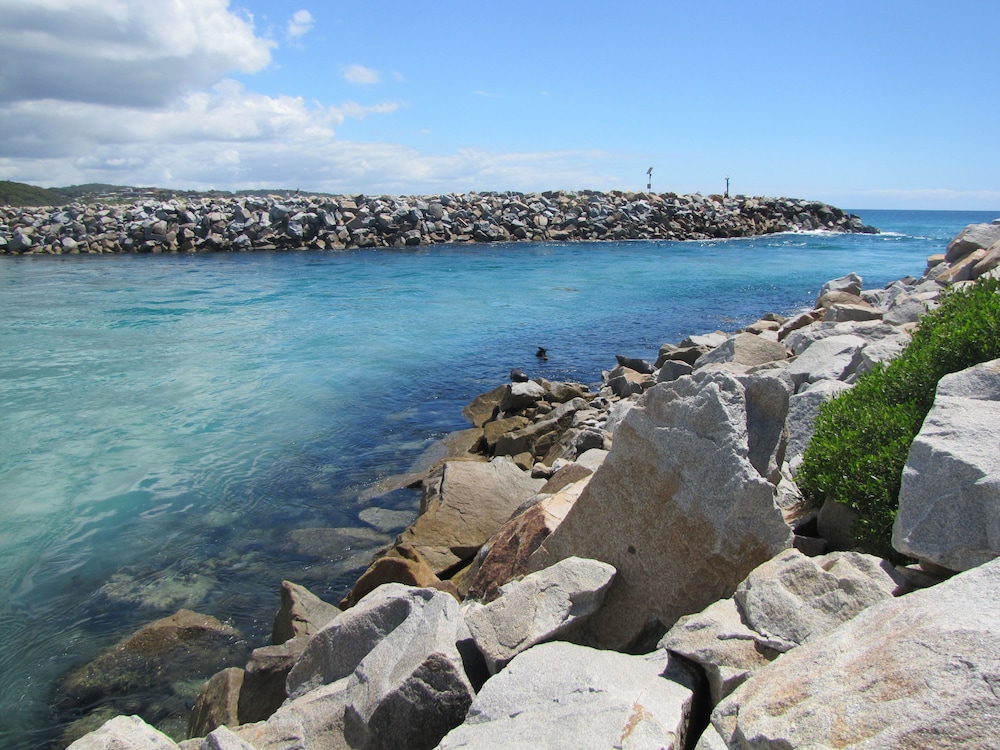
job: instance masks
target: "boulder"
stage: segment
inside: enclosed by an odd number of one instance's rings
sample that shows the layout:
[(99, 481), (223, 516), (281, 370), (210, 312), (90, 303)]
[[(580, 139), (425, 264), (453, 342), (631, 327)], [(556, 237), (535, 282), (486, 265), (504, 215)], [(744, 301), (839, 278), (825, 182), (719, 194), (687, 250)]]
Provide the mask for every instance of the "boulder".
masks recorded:
[(656, 383), (669, 382), (678, 379), (678, 378), (691, 373), (693, 369), (692, 365), (676, 360), (666, 360), (659, 369), (656, 378)]
[(510, 385), (499, 405), (500, 411), (508, 414), (520, 412), (535, 405), (539, 401), (545, 398), (546, 392), (543, 386), (536, 382), (531, 380), (524, 382), (515, 382)]
[(993, 561), (934, 586), (876, 604), (821, 638), (790, 651), (753, 675), (713, 711), (712, 724), (730, 747), (864, 747), (872, 750), (918, 748), (1000, 747), (1000, 690), (996, 687), (1000, 666), (1000, 631), (994, 625), (1000, 621), (1000, 561)]
[(714, 601), (731, 595), (737, 585), (752, 569), (791, 544), (792, 533), (774, 502), (774, 488), (751, 463), (749, 444), (757, 439), (748, 434), (748, 390), (736, 379), (720, 372), (697, 378), (685, 378), (651, 388), (619, 425), (612, 450), (568, 515), (529, 560), (529, 569), (540, 570), (570, 556), (593, 558), (613, 565), (619, 571), (601, 610), (585, 625), (588, 637), (601, 646), (619, 648), (662, 635), (680, 616), (701, 610)]
[(272, 631), (272, 644), (279, 644), (301, 635), (308, 636), (322, 628), (331, 620), (340, 614), (340, 609), (322, 600), (304, 587), (288, 581), (282, 581), (280, 594), (281, 603), (275, 618)]
[(455, 566), (472, 558), (478, 550), (510, 517), (521, 504), (539, 490), (545, 481), (532, 478), (520, 469), (508, 457), (498, 457), (487, 463), (460, 461), (447, 461), (428, 475), (424, 482), (424, 494), (421, 501), (421, 516), (396, 540), (411, 546), (427, 561), (434, 573), (440, 577)]
[(702, 667), (708, 681), (712, 705), (716, 705), (758, 669), (770, 663), (780, 652), (765, 645), (760, 635), (746, 626), (734, 600), (727, 598), (715, 602), (701, 612), (681, 617), (660, 641), (658, 647), (687, 658)]
[(853, 335), (837, 335), (815, 341), (790, 363), (787, 371), (797, 388), (805, 383), (813, 383), (820, 380), (843, 380), (849, 373), (856, 354), (867, 342), (863, 338)]
[(178, 750), (178, 745), (168, 737), (147, 724), (139, 716), (118, 716), (105, 723), (102, 727), (72, 743), (67, 750)]
[(909, 343), (911, 339), (909, 335), (903, 333), (896, 336), (888, 337), (868, 344), (858, 351), (853, 362), (848, 369), (851, 373), (847, 378), (847, 382), (856, 382), (857, 378), (872, 371), (876, 364), (890, 361), (899, 356)]
[(824, 316), (824, 321), (842, 322), (853, 321), (862, 321), (879, 320), (883, 318), (884, 313), (871, 305), (864, 303), (833, 303), (827, 310)]
[(974, 270), (977, 265), (986, 258), (987, 251), (983, 249), (977, 249), (958, 259), (951, 263), (948, 268), (937, 275), (935, 280), (939, 283), (947, 285), (970, 280), (974, 277)]
[(472, 600), (489, 602), (496, 598), (501, 586), (527, 573), (528, 559), (541, 544), (560, 524), (578, 499), (589, 482), (588, 476), (559, 489), (554, 494), (544, 497), (503, 525), (483, 547), (477, 556), (472, 579), (466, 597)]
[(1000, 225), (988, 224), (972, 224), (965, 227), (949, 244), (945, 256), (946, 263), (951, 264), (976, 250), (989, 248), (995, 243), (1000, 241)]
[(898, 513), (893, 526), (892, 545), (901, 553), (953, 570), (966, 570), (1000, 556), (1000, 377), (1000, 360), (994, 360), (944, 377), (939, 381), (934, 402), (911, 446), (902, 477)]
[(191, 712), (188, 724), (188, 737), (203, 737), (221, 725), (234, 726), (239, 725), (238, 712), (238, 704), (244, 677), (244, 669), (231, 667), (216, 673), (204, 686)]
[(771, 362), (784, 360), (788, 355), (784, 345), (776, 341), (772, 341), (750, 333), (740, 333), (730, 338), (697, 360), (697, 368), (702, 368), (709, 364), (726, 363), (732, 363), (750, 366), (755, 366)]
[(205, 737), (198, 750), (257, 750), (244, 742), (235, 734), (225, 726), (221, 726)]
[(607, 375), (607, 382), (615, 396), (622, 398), (641, 393), (655, 382), (651, 375), (639, 372), (623, 366), (618, 366)]
[(790, 397), (787, 420), (788, 436), (786, 455), (789, 459), (806, 451), (815, 429), (815, 421), (821, 405), (843, 392), (850, 389), (850, 384), (837, 380), (822, 380), (803, 389)]
[(114, 705), (131, 713), (161, 712), (162, 708), (152, 709), (153, 695), (161, 706), (172, 706), (179, 711), (191, 705), (186, 696), (175, 693), (186, 681), (207, 679), (224, 668), (245, 659), (246, 649), (238, 631), (213, 617), (182, 609), (170, 616), (147, 625), (125, 640), (99, 654), (96, 658), (61, 677), (57, 685), (55, 702), (58, 709), (69, 710), (102, 702)]
[(827, 281), (821, 288), (818, 298), (830, 292), (845, 292), (856, 296), (861, 294), (863, 286), (863, 278), (856, 273), (853, 272), (841, 277)]
[(495, 416), (509, 389), (509, 385), (502, 385), (487, 393), (478, 396), (463, 409), (463, 416), (471, 422), (476, 427), (481, 427)]
[(462, 722), (475, 694), (465, 671), (461, 649), (471, 656), (468, 631), (455, 598), (435, 590), (411, 588), (390, 583), (377, 589), (313, 636), (287, 678), (290, 700), (267, 721), (238, 728), (237, 736), (255, 747), (282, 748), (304, 747), (433, 748), (450, 729)]
[(616, 355), (617, 362), (621, 366), (642, 374), (651, 374), (655, 371), (653, 365), (648, 361), (638, 358), (632, 358), (621, 355)]
[(488, 681), (475, 699), (465, 722), (443, 738), (438, 750), (538, 750), (576, 750), (580, 748), (604, 748), (681, 750), (685, 745), (686, 731), (692, 707), (694, 676), (664, 650), (640, 657), (566, 643), (555, 642), (538, 645), (517, 656), (502, 672)]
[(476, 645), (485, 658), (490, 673), (494, 674), (505, 666), (513, 657), (538, 643), (556, 638), (594, 613), (600, 606), (615, 574), (614, 568), (606, 563), (570, 557), (551, 567), (505, 584), (499, 588), (497, 597), (488, 604), (471, 606), (465, 613), (465, 619)]
[(903, 580), (888, 562), (871, 556), (853, 552), (835, 552), (812, 559), (791, 548), (755, 569), (738, 587), (733, 597), (747, 626), (767, 640), (767, 645), (782, 651), (818, 638), (873, 604), (892, 597)]
[(302, 655), (310, 636), (301, 635), (277, 645), (262, 647), (254, 650), (245, 668), (238, 701), (237, 712), (238, 724), (245, 724), (266, 720), (287, 700), (286, 679), (296, 660)]
[(363, 597), (385, 583), (400, 583), (406, 585), (420, 587), (440, 588), (443, 582), (436, 576), (427, 563), (415, 549), (405, 544), (398, 544), (374, 561), (355, 583), (351, 590), (339, 604), (345, 609), (355, 605)]

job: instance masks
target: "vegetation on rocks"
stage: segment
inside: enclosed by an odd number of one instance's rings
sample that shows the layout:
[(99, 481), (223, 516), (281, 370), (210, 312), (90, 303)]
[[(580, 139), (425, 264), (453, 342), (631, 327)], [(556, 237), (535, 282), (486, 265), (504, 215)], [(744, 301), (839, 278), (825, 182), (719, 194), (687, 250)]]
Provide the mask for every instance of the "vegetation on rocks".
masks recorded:
[(830, 499), (853, 508), (860, 516), (855, 530), (857, 541), (868, 551), (891, 559), (900, 557), (891, 546), (892, 525), (896, 515), (902, 474), (911, 444), (932, 404), (938, 381), (942, 376), (1000, 357), (1000, 299), (997, 279), (982, 278), (977, 283), (945, 293), (938, 308), (923, 317), (912, 341), (900, 357), (860, 378), (855, 387), (821, 407), (815, 430), (796, 480), (806, 499), (820, 505)]

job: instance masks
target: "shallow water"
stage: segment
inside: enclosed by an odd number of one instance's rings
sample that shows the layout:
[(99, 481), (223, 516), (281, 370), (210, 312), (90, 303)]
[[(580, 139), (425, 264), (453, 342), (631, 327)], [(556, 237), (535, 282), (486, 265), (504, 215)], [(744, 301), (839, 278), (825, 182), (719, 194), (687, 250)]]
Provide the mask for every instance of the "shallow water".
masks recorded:
[[(361, 490), (408, 467), (435, 438), (465, 426), (460, 409), (477, 394), (504, 382), (513, 366), (542, 377), (596, 383), (617, 354), (654, 358), (659, 345), (693, 333), (744, 326), (766, 311), (791, 312), (809, 305), (825, 280), (857, 270), (870, 288), (924, 270), (926, 255), (940, 251), (965, 224), (995, 218), (990, 213), (857, 211), (887, 233), (877, 236), (802, 234), (722, 241), (447, 246), (412, 250), (269, 253), (227, 255), (0, 258), (0, 420), (0, 621), (7, 646), (0, 657), (0, 745), (36, 748), (58, 737), (61, 727), (49, 706), (54, 679), (126, 633), (182, 606), (218, 616), (239, 628), (254, 646), (267, 642), (282, 578), (302, 583), (332, 602), (344, 594), (377, 547), (416, 514), (417, 493), (401, 490), (377, 501), (389, 511), (375, 527), (362, 520)], [(533, 355), (538, 345), (548, 348), (550, 360), (540, 364)]]

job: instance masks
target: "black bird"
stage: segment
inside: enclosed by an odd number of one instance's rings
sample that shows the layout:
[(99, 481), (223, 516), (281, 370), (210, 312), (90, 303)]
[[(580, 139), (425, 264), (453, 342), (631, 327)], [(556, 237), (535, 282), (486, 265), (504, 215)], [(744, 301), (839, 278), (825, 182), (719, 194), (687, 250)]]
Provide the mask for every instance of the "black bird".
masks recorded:
[(510, 376), (511, 382), (528, 382), (529, 378), (522, 370), (516, 368), (511, 370)]
[(538, 347), (537, 351), (535, 356), (540, 360), (548, 360), (547, 354), (547, 350), (542, 347)]

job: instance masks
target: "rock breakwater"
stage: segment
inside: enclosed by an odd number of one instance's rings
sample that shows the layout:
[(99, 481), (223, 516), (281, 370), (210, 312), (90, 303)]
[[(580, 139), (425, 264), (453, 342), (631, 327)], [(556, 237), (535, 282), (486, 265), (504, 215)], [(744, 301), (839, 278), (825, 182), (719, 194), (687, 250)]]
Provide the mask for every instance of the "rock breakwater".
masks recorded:
[(753, 236), (789, 231), (878, 232), (856, 216), (821, 202), (784, 198), (583, 191), (579, 192), (549, 191), (538, 193), (474, 193), (416, 197), (364, 196), (236, 196), (137, 201), (129, 205), (87, 204), (40, 208), (0, 207), (0, 254), (160, 253), (308, 249), (339, 250), (354, 248), (408, 247), (446, 243), (537, 242), (651, 240), (696, 240)]

